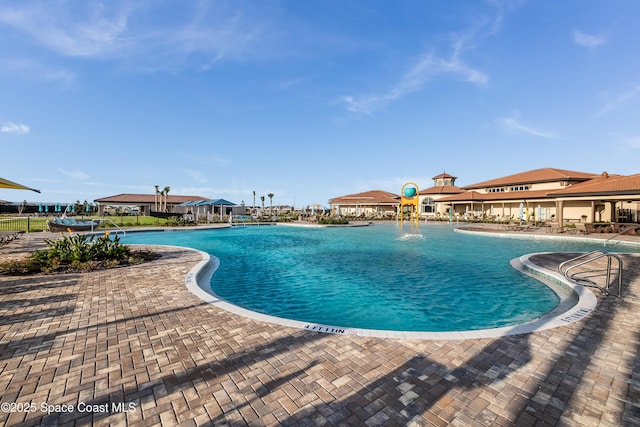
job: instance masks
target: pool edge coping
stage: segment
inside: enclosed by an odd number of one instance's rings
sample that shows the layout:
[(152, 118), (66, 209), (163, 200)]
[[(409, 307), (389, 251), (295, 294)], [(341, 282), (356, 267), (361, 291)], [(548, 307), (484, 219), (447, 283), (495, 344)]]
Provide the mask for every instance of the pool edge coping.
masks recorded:
[(566, 311), (552, 315), (546, 315), (528, 322), (511, 326), (487, 329), (462, 331), (428, 332), (400, 331), (354, 328), (305, 322), (268, 315), (249, 310), (233, 304), (218, 296), (212, 290), (208, 292), (203, 285), (210, 285), (210, 281), (220, 264), (218, 258), (198, 249), (182, 247), (197, 252), (203, 258), (185, 275), (185, 285), (190, 292), (202, 300), (226, 311), (249, 319), (315, 332), (366, 337), (426, 340), (459, 340), (489, 338), (496, 338), (513, 335), (526, 334), (564, 326), (577, 322), (588, 316), (597, 307), (597, 298), (587, 287), (571, 283), (559, 274), (535, 264), (529, 259), (534, 255), (551, 253), (545, 252), (526, 254), (511, 261), (512, 267), (524, 274), (542, 282), (545, 286), (549, 286), (544, 280), (548, 280), (575, 293), (579, 301)]
[[(607, 240), (603, 238), (567, 236), (562, 236), (547, 234), (522, 234), (511, 232), (491, 231), (469, 230), (467, 226), (453, 227), (454, 232), (465, 234), (486, 236), (500, 238), (506, 238), (526, 240), (541, 240), (570, 241), (582, 243), (598, 243), (606, 247)], [(640, 242), (625, 240), (618, 240), (614, 242), (617, 245), (640, 249)]]

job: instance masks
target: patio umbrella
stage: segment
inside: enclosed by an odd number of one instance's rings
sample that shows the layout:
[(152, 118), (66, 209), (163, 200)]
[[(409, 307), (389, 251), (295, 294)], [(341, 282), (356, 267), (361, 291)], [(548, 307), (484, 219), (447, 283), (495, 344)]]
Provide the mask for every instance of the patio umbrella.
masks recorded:
[(13, 182), (3, 178), (0, 178), (0, 188), (16, 189), (27, 190), (36, 191), (34, 192), (40, 193), (40, 191), (17, 183)]
[(519, 217), (520, 219), (524, 219), (524, 207), (523, 203), (520, 203), (519, 208)]

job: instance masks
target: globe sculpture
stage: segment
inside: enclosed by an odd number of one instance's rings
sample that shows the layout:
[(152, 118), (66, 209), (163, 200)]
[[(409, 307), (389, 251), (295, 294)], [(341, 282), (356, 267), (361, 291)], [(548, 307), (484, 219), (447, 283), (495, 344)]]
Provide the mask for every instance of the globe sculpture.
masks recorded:
[(414, 182), (409, 182), (404, 185), (401, 190), (401, 197), (398, 216), (400, 226), (403, 226), (404, 218), (407, 213), (413, 227), (418, 227), (419, 207), (418, 187)]
[(415, 196), (417, 193), (417, 189), (414, 187), (406, 187), (403, 192), (404, 196), (408, 198), (410, 198), (415, 197)]

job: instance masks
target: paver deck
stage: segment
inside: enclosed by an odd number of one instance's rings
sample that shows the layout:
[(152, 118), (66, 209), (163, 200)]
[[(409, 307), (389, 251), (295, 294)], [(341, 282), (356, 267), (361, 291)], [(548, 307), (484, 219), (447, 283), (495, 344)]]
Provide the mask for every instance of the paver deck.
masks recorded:
[[(448, 341), (387, 339), (315, 333), (247, 319), (204, 303), (185, 288), (185, 276), (201, 257), (192, 250), (162, 247), (162, 259), (143, 265), (88, 273), (30, 277), (0, 276), (0, 419), (2, 425), (333, 425), (408, 425), (507, 426), (516, 425), (617, 426), (640, 425), (640, 255), (624, 255), (625, 277), (623, 298), (601, 296), (597, 309), (585, 319), (561, 328), (494, 339)], [(37, 245), (38, 236), (30, 235), (0, 248), (0, 256), (7, 259)], [(561, 254), (536, 258), (536, 263), (551, 268), (564, 258)]]

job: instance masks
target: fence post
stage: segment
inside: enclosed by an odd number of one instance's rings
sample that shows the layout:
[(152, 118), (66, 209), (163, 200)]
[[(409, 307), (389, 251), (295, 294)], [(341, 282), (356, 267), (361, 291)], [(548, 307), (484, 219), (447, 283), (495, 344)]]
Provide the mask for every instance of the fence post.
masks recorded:
[(27, 217), (27, 234), (30, 230), (30, 217)]

